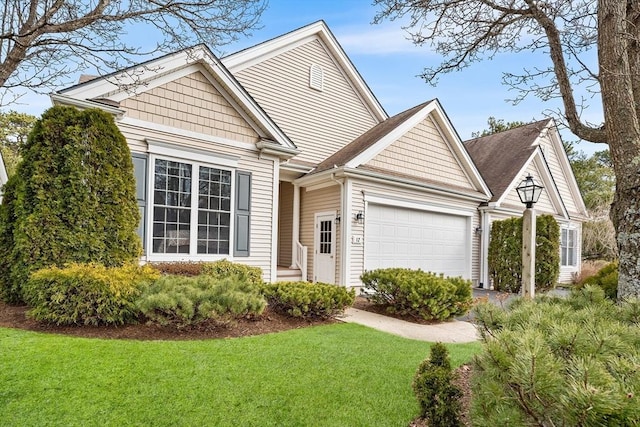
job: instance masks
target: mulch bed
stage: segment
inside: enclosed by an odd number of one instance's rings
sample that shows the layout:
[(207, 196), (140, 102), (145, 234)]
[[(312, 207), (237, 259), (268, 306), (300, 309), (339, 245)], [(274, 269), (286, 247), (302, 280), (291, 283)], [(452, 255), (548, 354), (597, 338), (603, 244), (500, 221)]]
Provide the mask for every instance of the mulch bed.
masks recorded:
[(415, 316), (398, 314), (387, 311), (387, 306), (372, 303), (369, 299), (363, 296), (357, 296), (353, 305), (353, 308), (371, 312), (390, 317), (418, 324), (422, 324), (424, 325), (442, 323), (438, 321), (429, 321), (419, 317)]
[(194, 327), (187, 327), (163, 326), (143, 323), (131, 325), (113, 326), (59, 326), (40, 323), (26, 317), (27, 306), (13, 306), (0, 302), (0, 327), (15, 328), (34, 331), (69, 335), (81, 337), (112, 339), (157, 340), (195, 340), (240, 337), (258, 335), (318, 325), (335, 323), (337, 320), (306, 320), (293, 318), (273, 312), (268, 307), (262, 315), (254, 318), (243, 318), (225, 323), (209, 321)]

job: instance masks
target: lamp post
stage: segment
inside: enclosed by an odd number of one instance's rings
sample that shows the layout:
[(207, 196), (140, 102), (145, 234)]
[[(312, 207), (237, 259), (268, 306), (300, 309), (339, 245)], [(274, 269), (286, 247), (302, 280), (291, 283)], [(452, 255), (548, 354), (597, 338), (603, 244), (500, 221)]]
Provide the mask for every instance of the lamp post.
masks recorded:
[(523, 214), (522, 266), (522, 296), (528, 298), (533, 298), (535, 295), (535, 256), (536, 244), (535, 240), (536, 232), (536, 226), (535, 213), (533, 205), (538, 201), (544, 187), (535, 182), (532, 176), (529, 174), (516, 189), (521, 202), (527, 206)]

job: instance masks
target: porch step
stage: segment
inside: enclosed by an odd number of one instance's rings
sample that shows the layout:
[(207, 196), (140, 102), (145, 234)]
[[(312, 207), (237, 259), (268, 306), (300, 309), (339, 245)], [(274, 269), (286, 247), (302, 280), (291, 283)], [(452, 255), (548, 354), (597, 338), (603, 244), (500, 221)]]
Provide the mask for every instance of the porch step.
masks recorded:
[(286, 267), (278, 267), (277, 272), (277, 281), (301, 281), (303, 280), (301, 272), (299, 269), (294, 269)]

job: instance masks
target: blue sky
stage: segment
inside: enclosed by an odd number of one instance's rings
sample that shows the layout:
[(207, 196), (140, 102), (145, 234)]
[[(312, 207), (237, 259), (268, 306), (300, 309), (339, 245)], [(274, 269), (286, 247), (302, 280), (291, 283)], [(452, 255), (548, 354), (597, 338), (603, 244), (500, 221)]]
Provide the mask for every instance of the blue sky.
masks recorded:
[[(438, 98), (463, 140), (470, 138), (472, 132), (485, 129), (487, 118), (491, 116), (509, 121), (530, 121), (544, 118), (544, 110), (559, 108), (557, 99), (546, 103), (532, 97), (515, 106), (505, 100), (515, 97), (501, 82), (502, 71), (518, 72), (525, 66), (532, 66), (531, 60), (545, 61), (546, 57), (527, 54), (501, 54), (491, 61), (479, 62), (462, 71), (443, 75), (435, 87), (428, 84), (418, 76), (425, 66), (437, 64), (440, 58), (427, 47), (417, 47), (407, 40), (399, 22), (388, 22), (378, 25), (371, 24), (376, 11), (370, 0), (270, 0), (268, 8), (263, 15), (261, 21), (262, 28), (254, 31), (251, 37), (223, 47), (222, 51), (228, 54), (269, 39), (321, 19), (325, 21), (386, 111), (392, 115), (430, 99)], [(28, 95), (22, 99), (23, 105), (16, 105), (11, 108), (38, 115), (51, 105), (47, 96)], [(599, 100), (595, 99), (586, 114), (589, 121), (597, 123), (601, 122), (601, 109)], [(576, 147), (589, 153), (606, 148), (606, 146), (582, 142)], [(565, 130), (562, 134), (565, 140), (573, 141), (578, 139)]]

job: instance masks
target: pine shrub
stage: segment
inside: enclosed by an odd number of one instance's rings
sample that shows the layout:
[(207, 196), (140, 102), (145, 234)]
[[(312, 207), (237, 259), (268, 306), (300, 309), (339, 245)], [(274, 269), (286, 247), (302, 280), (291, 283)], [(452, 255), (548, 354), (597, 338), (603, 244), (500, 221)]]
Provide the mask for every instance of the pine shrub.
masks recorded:
[(138, 314), (135, 303), (145, 286), (160, 276), (156, 271), (146, 266), (141, 267), (133, 264), (117, 267), (107, 267), (97, 264), (71, 264), (63, 268), (52, 267), (39, 270), (33, 273), (23, 288), (24, 300), (32, 307), (27, 315), (39, 321), (64, 325), (119, 325), (136, 321)]
[(586, 286), (575, 291), (567, 298), (540, 296), (534, 300), (520, 299), (511, 304), (508, 311), (489, 304), (479, 307), (476, 318), (484, 341), (483, 351), (474, 361), (472, 416), (475, 425), (484, 426), (507, 425), (630, 426), (640, 424), (640, 302), (635, 300), (617, 304), (605, 298), (603, 290), (597, 287)]
[(453, 383), (454, 375), (451, 367), (447, 347), (441, 343), (436, 343), (431, 347), (430, 356), (421, 363), (415, 375), (412, 386), (421, 410), (420, 416), (427, 420), (429, 425), (453, 427), (461, 426), (460, 414), (462, 409), (461, 403), (462, 391)]
[(146, 289), (137, 302), (137, 306), (143, 315), (151, 321), (164, 325), (172, 324), (181, 327), (194, 325), (209, 320), (223, 320), (240, 316), (255, 315), (261, 315), (266, 305), (266, 301), (257, 288), (251, 283), (241, 280), (236, 276), (230, 276), (222, 279), (204, 275), (193, 277), (171, 276), (163, 276)]
[(355, 302), (355, 289), (348, 290), (343, 286), (321, 283), (299, 282), (279, 282), (272, 284), (268, 284), (263, 287), (263, 292), (267, 299), (270, 307), (279, 312), (293, 317), (310, 318), (328, 318), (340, 313)]
[(0, 212), (0, 295), (5, 301), (18, 302), (22, 299), (21, 288), (28, 279), (31, 272), (50, 266), (62, 267), (66, 263), (97, 263), (109, 266), (119, 266), (137, 259), (142, 251), (136, 231), (140, 217), (136, 199), (132, 159), (125, 139), (116, 126), (111, 115), (96, 109), (78, 110), (72, 107), (55, 106), (46, 111), (36, 123), (22, 151), (23, 160), (5, 188), (5, 194)]
[[(520, 293), (522, 278), (522, 218), (511, 218), (500, 221), (492, 222), (488, 255), (489, 273), (495, 290), (505, 292)], [(550, 215), (538, 215), (536, 219), (536, 248), (535, 281), (537, 290), (547, 290), (555, 287), (558, 280), (560, 269), (560, 230), (557, 221)]]
[(373, 303), (386, 306), (388, 312), (412, 316), (426, 320), (435, 320), (442, 321), (468, 312), (472, 304), (472, 286), (471, 281), (456, 277), (446, 277), (441, 274), (401, 268), (388, 268), (364, 272), (361, 277), (365, 290), (370, 292), (370, 299)]
[(612, 262), (602, 268), (593, 276), (587, 278), (578, 286), (581, 287), (588, 285), (594, 285), (602, 288), (606, 297), (612, 300), (617, 300), (618, 278), (618, 262)]
[(264, 283), (262, 277), (262, 268), (250, 266), (244, 264), (232, 262), (228, 260), (224, 259), (209, 263), (203, 263), (202, 268), (202, 274), (220, 279), (233, 276), (237, 276), (240, 280), (257, 288), (261, 287)]

